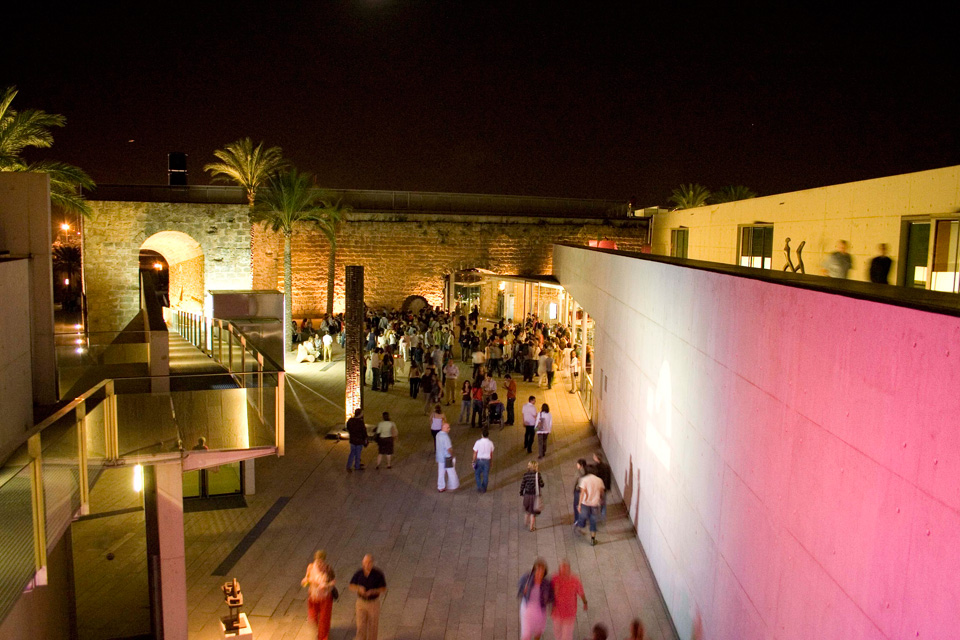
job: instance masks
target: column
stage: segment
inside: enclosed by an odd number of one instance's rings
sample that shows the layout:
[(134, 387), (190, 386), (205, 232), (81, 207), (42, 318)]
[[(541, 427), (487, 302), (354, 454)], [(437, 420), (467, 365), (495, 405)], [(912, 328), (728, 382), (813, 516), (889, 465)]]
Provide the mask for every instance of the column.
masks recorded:
[(182, 471), (181, 464), (148, 465), (144, 469), (144, 503), (148, 565), (148, 579), (151, 607), (151, 626), (154, 637), (166, 640), (188, 640), (188, 625), (184, 531), (183, 524)]
[(582, 313), (581, 327), (580, 358), (581, 365), (580, 386), (581, 392), (585, 387), (586, 376), (587, 368), (587, 329), (588, 315), (585, 308), (581, 307)]
[(364, 321), (364, 266), (345, 266), (345, 315), (344, 319), (346, 335), (345, 340), (345, 419), (352, 417), (356, 408), (362, 408), (363, 402), (361, 373), (362, 369), (362, 356)]

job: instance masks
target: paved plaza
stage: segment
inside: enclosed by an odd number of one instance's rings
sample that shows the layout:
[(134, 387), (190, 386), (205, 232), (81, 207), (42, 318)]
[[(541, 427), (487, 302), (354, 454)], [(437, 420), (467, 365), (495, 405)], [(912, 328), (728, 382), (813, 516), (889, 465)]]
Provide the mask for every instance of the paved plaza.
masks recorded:
[[(583, 582), (590, 608), (579, 614), (576, 638), (587, 637), (594, 622), (605, 622), (614, 638), (625, 638), (631, 618), (641, 617), (652, 640), (676, 638), (618, 491), (611, 492), (608, 522), (600, 527), (597, 547), (572, 531), (572, 497), (576, 458), (588, 458), (599, 444), (576, 395), (568, 393), (561, 378), (551, 391), (521, 382), (518, 389), (517, 425), (490, 433), (496, 446), (488, 494), (477, 494), (470, 465), (472, 446), (480, 430), (455, 425), (460, 403), (444, 408), (451, 425), (461, 486), (456, 492), (438, 493), (432, 442), (422, 400), (410, 400), (404, 369), (389, 393), (365, 391), (365, 418), (372, 423), (389, 410), (400, 431), (392, 469), (374, 470), (376, 445), (364, 450), (365, 471), (345, 473), (348, 444), (323, 437), (343, 417), (343, 354), (333, 363), (288, 364), (286, 457), (256, 460), (256, 494), (246, 498), (247, 507), (187, 512), (185, 518), (190, 635), (201, 640), (220, 638), (219, 616), (226, 614), (220, 586), (235, 576), (242, 586), (245, 607), (257, 640), (304, 639), (317, 637), (306, 615), (306, 591), (299, 583), (315, 549), (325, 549), (336, 571), (341, 598), (334, 606), (331, 639), (342, 640), (354, 637), (354, 598), (346, 586), (365, 553), (373, 553), (389, 584), (379, 624), (381, 639), (514, 639), (520, 637), (516, 582), (539, 555), (553, 572), (562, 558), (568, 558)], [(143, 515), (128, 482), (129, 470), (107, 472), (93, 491), (93, 518), (76, 523), (74, 531), (81, 638), (126, 637), (146, 631), (146, 573)], [(524, 451), (519, 406), (531, 394), (550, 405), (555, 427), (542, 468), (545, 506), (534, 533), (524, 528), (519, 483), (529, 457)], [(98, 619), (119, 618), (98, 626)]]

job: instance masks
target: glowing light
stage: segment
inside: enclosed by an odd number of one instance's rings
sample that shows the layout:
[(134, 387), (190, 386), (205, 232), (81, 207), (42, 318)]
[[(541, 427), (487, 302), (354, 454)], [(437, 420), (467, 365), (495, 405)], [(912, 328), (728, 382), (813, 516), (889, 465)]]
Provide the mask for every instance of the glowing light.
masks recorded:
[(70, 226), (68, 223), (65, 222), (60, 225), (61, 230), (65, 231), (69, 231), (71, 227)]
[(78, 354), (83, 354), (85, 351), (85, 349), (81, 347), (77, 347), (74, 351)]
[(506, 282), (504, 281), (500, 281), (498, 287), (500, 291), (504, 291), (506, 287)]
[(80, 324), (76, 324), (75, 323), (74, 328), (78, 330), (82, 328), (82, 325)]
[(558, 304), (552, 301), (549, 305), (549, 320), (555, 320), (558, 316)]
[(71, 283), (70, 282), (69, 278), (65, 278), (64, 281), (64, 285), (68, 285), (67, 286)]
[(84, 342), (82, 338), (78, 338), (75, 340), (75, 344), (82, 345)]
[(163, 269), (163, 267), (162, 263), (159, 262), (155, 262), (153, 266), (158, 271)]
[(143, 488), (143, 469), (142, 465), (138, 464), (134, 466), (133, 485), (134, 491), (138, 493), (142, 492)]

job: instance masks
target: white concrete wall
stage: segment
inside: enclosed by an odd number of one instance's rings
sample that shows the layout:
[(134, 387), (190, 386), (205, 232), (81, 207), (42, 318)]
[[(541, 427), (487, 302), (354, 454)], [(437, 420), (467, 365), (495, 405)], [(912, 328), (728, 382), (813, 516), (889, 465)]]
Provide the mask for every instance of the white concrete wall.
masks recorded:
[(681, 637), (688, 638), (699, 615), (707, 639), (957, 638), (960, 624), (960, 319), (770, 283), (582, 249), (554, 246), (554, 270), (560, 282), (596, 321), (597, 429)]
[(688, 258), (737, 265), (739, 226), (772, 222), (774, 229), (772, 265), (774, 270), (782, 270), (786, 262), (783, 251), (786, 237), (792, 238), (791, 247), (795, 250), (801, 241), (807, 241), (803, 253), (807, 273), (819, 275), (821, 262), (835, 247), (837, 241), (843, 239), (849, 242), (854, 264), (849, 279), (868, 280), (869, 259), (877, 255), (877, 244), (887, 243), (894, 266), (890, 275), (891, 284), (895, 282), (900, 245), (901, 220), (909, 216), (943, 216), (960, 212), (960, 165), (945, 168), (868, 180), (658, 214), (654, 218), (652, 250), (657, 255), (670, 255), (670, 231), (683, 226), (689, 229)]

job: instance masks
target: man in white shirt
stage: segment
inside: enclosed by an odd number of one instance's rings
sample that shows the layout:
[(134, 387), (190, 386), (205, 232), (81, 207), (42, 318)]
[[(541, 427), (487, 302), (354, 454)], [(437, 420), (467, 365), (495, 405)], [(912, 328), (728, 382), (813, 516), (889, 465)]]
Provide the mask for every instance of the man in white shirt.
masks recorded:
[(328, 331), (323, 334), (322, 340), (323, 350), (323, 360), (330, 362), (332, 362), (332, 351), (333, 337)]
[(602, 479), (592, 473), (588, 473), (579, 481), (580, 491), (579, 509), (580, 515), (578, 521), (573, 524), (576, 532), (582, 534), (582, 530), (588, 520), (590, 525), (591, 539), (591, 544), (596, 546), (596, 522), (601, 506), (604, 490), (604, 484)]
[(475, 478), (478, 493), (485, 493), (487, 490), (492, 454), (495, 448), (488, 436), (488, 431), (485, 427), (482, 432), (482, 436), (475, 444), (473, 448), (473, 463), (475, 471)]
[(528, 402), (522, 407), (521, 411), (525, 430), (524, 439), (524, 447), (528, 453), (532, 453), (532, 447), (535, 440), (537, 417), (539, 413), (535, 402), (535, 396), (530, 396)]

